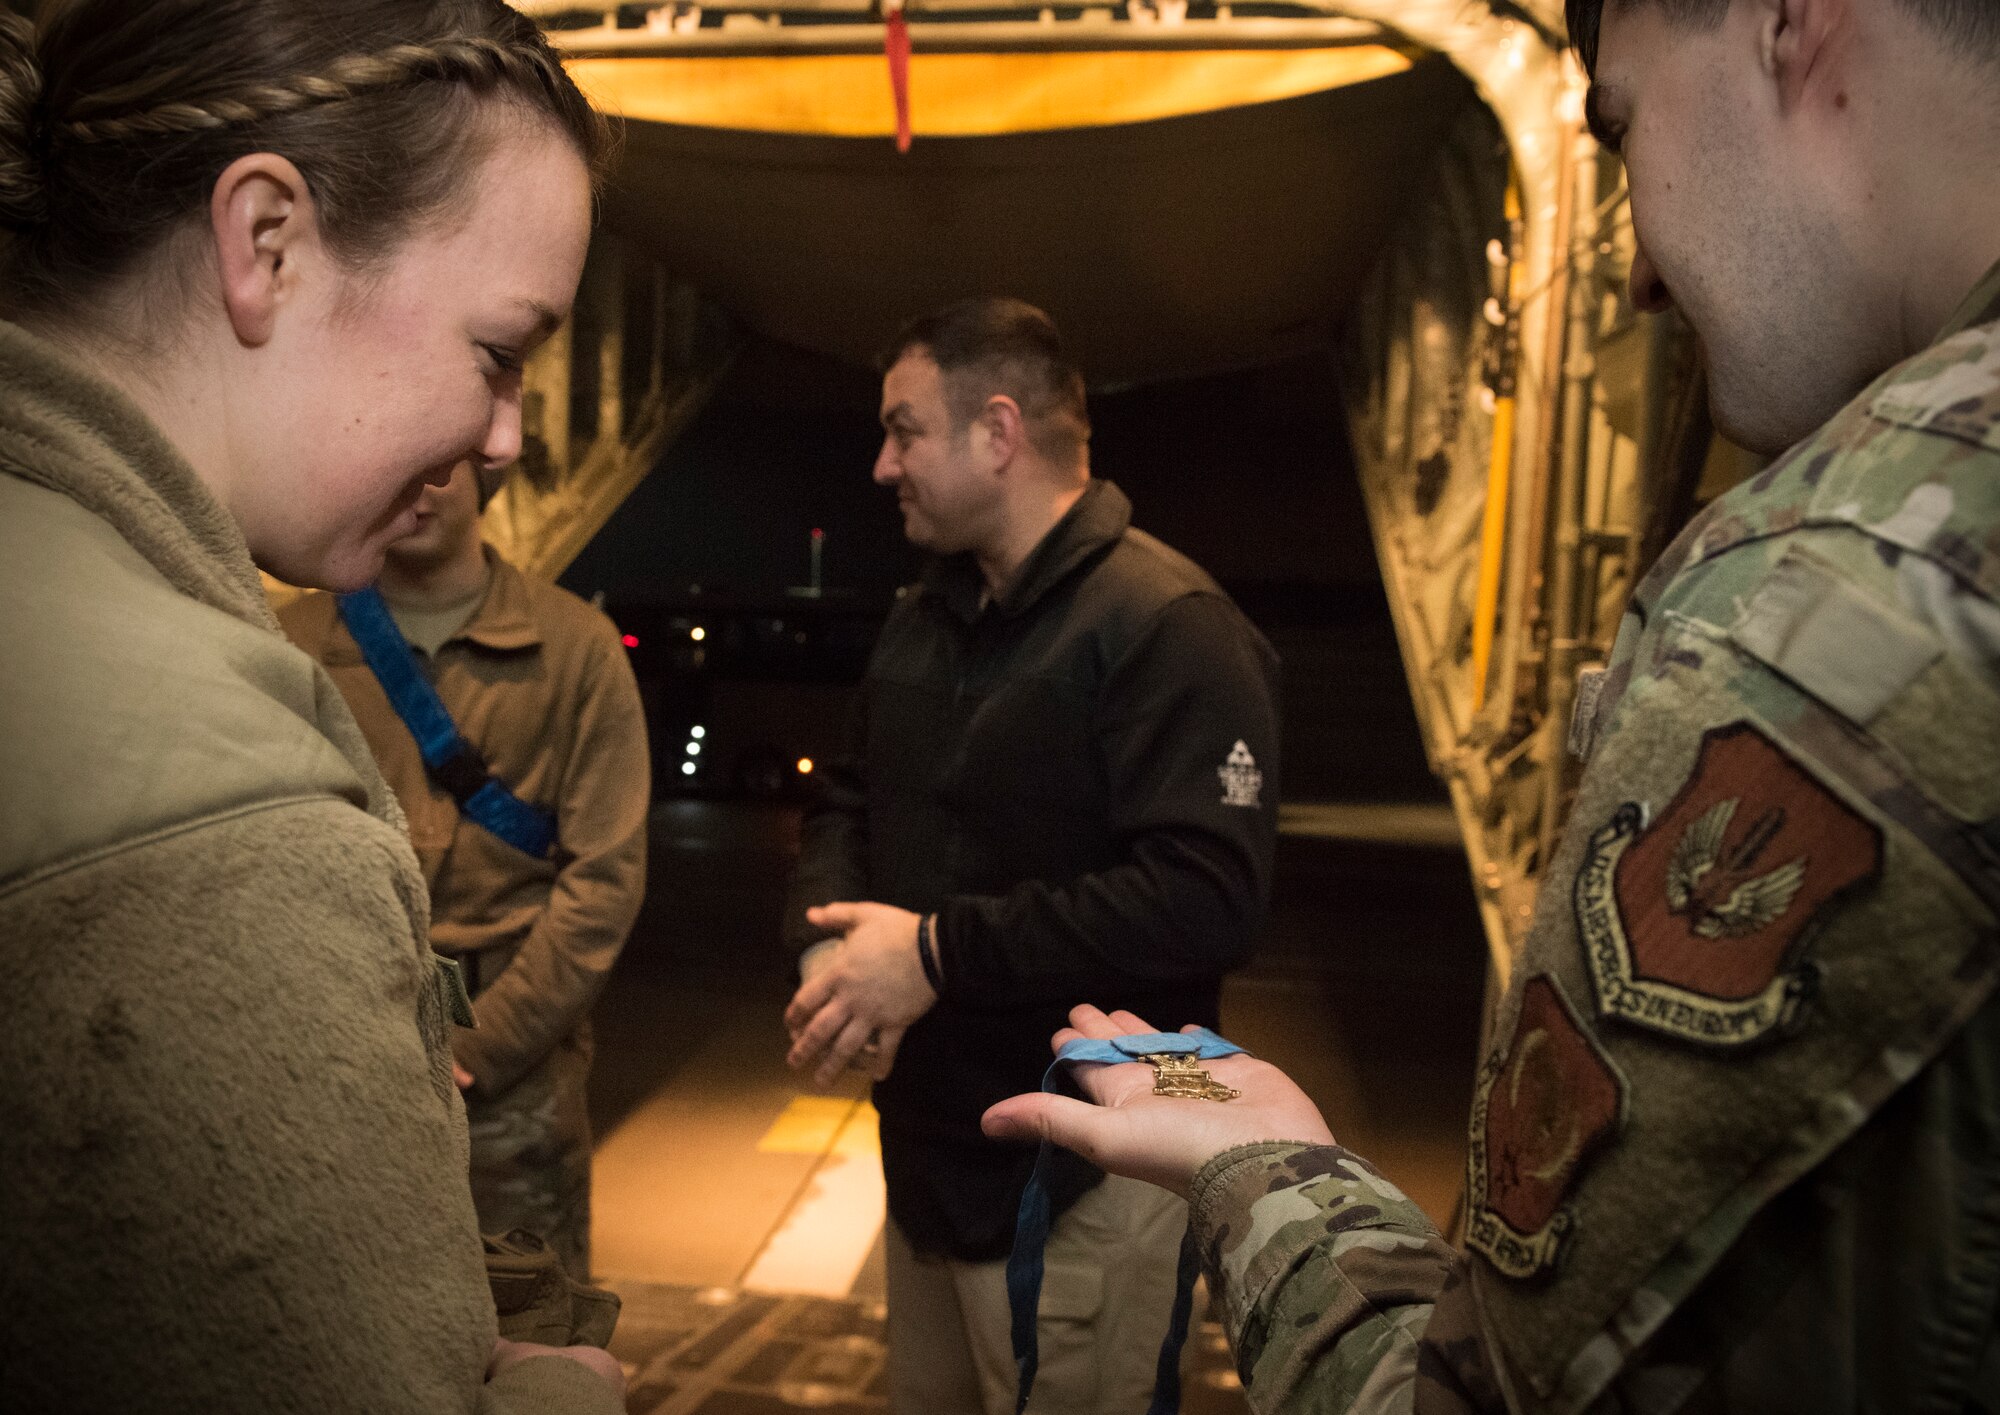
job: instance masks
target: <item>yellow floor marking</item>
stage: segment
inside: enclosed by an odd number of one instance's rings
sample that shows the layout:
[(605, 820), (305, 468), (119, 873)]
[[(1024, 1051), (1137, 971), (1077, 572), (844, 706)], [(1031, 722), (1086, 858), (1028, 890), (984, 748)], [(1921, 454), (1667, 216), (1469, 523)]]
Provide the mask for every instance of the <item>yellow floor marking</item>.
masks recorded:
[(879, 1116), (871, 1102), (863, 1098), (844, 1124), (835, 1140), (832, 1153), (842, 1157), (859, 1157), (879, 1160), (880, 1153), (879, 1130)]
[[(790, 1102), (758, 1143), (758, 1152), (789, 1154), (825, 1154), (829, 1152), (842, 1128), (849, 1120), (857, 1103), (854, 1098), (831, 1096), (799, 1096)], [(859, 1103), (873, 1114), (865, 1101)]]
[[(847, 1112), (838, 1128), (826, 1137), (823, 1162), (816, 1168), (806, 1190), (748, 1268), (741, 1285), (748, 1290), (846, 1297), (863, 1267), (886, 1218), (886, 1203), (879, 1157), (879, 1133), (876, 1112), (866, 1100), (833, 1102)], [(782, 1130), (787, 1137), (807, 1134), (810, 1117), (822, 1116), (825, 1098), (809, 1097), (793, 1102), (759, 1147), (768, 1149)], [(795, 1112), (800, 1118), (786, 1125)]]

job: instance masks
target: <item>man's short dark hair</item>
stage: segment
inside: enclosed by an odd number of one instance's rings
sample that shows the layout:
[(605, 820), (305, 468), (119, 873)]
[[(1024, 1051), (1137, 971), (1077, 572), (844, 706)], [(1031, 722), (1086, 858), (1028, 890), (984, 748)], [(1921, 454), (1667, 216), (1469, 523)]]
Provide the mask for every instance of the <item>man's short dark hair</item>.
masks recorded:
[[(1992, 62), (2000, 57), (2000, 7), (1991, 0), (1897, 0), (1900, 5), (1933, 28), (1953, 54)], [(1671, 20), (1692, 28), (1711, 28), (1720, 23), (1733, 0), (1566, 0), (1566, 21), (1570, 40), (1588, 73), (1595, 74), (1601, 18), (1606, 6), (1635, 8), (1646, 3), (1659, 6)]]
[(909, 322), (880, 358), (883, 373), (909, 353), (921, 351), (939, 366), (954, 421), (961, 428), (970, 422), (994, 395), (1007, 395), (1019, 405), (1031, 440), (1043, 455), (1056, 462), (1068, 462), (1080, 454), (1091, 435), (1082, 370), (1070, 359), (1055, 323), (1045, 312), (1023, 301), (1004, 297), (963, 300)]
[(1594, 75), (1602, 15), (1607, 6), (1636, 8), (1644, 4), (1657, 5), (1670, 20), (1690, 28), (1711, 29), (1721, 21), (1733, 0), (1566, 0), (1566, 22), (1570, 40), (1587, 72)]

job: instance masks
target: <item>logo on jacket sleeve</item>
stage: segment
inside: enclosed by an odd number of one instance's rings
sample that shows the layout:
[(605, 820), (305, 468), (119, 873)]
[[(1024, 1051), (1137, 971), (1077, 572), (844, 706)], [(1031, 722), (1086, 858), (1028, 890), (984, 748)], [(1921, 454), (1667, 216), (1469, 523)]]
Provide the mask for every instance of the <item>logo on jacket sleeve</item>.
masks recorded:
[(1552, 978), (1540, 973), (1526, 981), (1510, 1042), (1481, 1069), (1469, 1125), (1467, 1243), (1505, 1275), (1524, 1279), (1554, 1266), (1573, 1222), (1563, 1203), (1587, 1161), (1613, 1136), (1624, 1115), (1624, 1084)]
[(1254, 808), (1260, 807), (1263, 776), (1245, 742), (1238, 739), (1222, 766), (1217, 769), (1223, 788), (1222, 803), (1227, 806)]
[(1747, 722), (1707, 732), (1692, 773), (1658, 821), (1647, 827), (1637, 804), (1627, 803), (1592, 837), (1573, 889), (1578, 927), (1601, 1011), (1646, 1029), (1692, 1042), (1723, 1046), (1747, 1044), (1789, 1024), (1812, 990), (1815, 973), (1801, 955), (1833, 899), (1880, 872), (1881, 832)]

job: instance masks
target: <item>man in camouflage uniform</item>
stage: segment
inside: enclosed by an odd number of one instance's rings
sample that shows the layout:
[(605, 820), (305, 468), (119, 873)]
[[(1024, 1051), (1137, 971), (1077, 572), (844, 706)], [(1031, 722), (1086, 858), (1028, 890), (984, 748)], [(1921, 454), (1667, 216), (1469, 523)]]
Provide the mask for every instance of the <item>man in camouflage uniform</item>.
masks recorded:
[[(1716, 421), (1748, 446), (1790, 449), (1699, 517), (1640, 585), (1592, 709), (1572, 734), (1589, 763), (1476, 1087), (1469, 1146), (1466, 1253), (1455, 1253), (1388, 1179), (1336, 1144), (1310, 1103), (1274, 1068), (1239, 1057), (1211, 1064), (1243, 1097), (1223, 1105), (1154, 1097), (1143, 1066), (1096, 1067), (1083, 1081), (1101, 1105), (1020, 1096), (988, 1113), (989, 1132), (1054, 1138), (1112, 1169), (1182, 1190), (1253, 1406), (1263, 1411), (1892, 1411), (2000, 1409), (2000, 936), (2000, 265), (2000, 5), (1952, 0), (1635, 0), (1607, 7), (1571, 0), (1571, 32), (1594, 71), (1593, 126), (1625, 146), (1641, 252), (1632, 280), (1642, 308), (1680, 302), (1706, 343)], [(1078, 1009), (1075, 1024), (1095, 1036), (1144, 1029), (1139, 1018)]]
[(591, 1055), (590, 1012), (643, 900), (650, 773), (642, 703), (620, 634), (605, 616), (565, 590), (521, 573), (482, 542), (482, 487), (468, 462), (444, 485), (424, 488), (415, 531), (391, 544), (379, 587), (390, 614), (457, 726), (494, 778), (555, 820), (555, 845), (546, 857), (532, 856), (476, 821), (425, 767), (415, 737), (393, 706), (328, 594), (311, 594), (278, 612), (287, 634), (325, 667), (347, 701), (402, 808), (431, 893), (431, 946), (461, 964), (475, 1027), (453, 1029), (454, 1070), (465, 1099), (471, 1143), (471, 1188), (482, 1230), (495, 1236), (526, 1229), (553, 1246), (574, 1279), (589, 1280), (590, 1150), (586, 1087)]

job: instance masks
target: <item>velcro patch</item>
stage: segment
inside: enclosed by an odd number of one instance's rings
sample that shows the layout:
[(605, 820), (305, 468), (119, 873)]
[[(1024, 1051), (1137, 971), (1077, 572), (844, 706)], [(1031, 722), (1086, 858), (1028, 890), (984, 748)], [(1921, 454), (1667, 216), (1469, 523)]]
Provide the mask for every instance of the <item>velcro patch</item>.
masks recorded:
[(1622, 1124), (1625, 1100), (1624, 1082), (1576, 1015), (1554, 978), (1540, 973), (1526, 981), (1509, 1044), (1483, 1066), (1475, 1094), (1469, 1131), (1467, 1244), (1509, 1277), (1527, 1278), (1555, 1266), (1573, 1221), (1563, 1203), (1582, 1168)]
[(1800, 957), (1815, 926), (1835, 897), (1879, 875), (1883, 848), (1880, 830), (1746, 721), (1706, 732), (1693, 771), (1662, 816), (1648, 827), (1637, 803), (1626, 803), (1592, 837), (1575, 881), (1573, 900), (1582, 945), (1602, 1013), (1680, 1040), (1727, 1048), (1754, 1042), (1789, 1024), (1814, 987), (1815, 970)]
[(468, 1028), (476, 1028), (477, 1024), (465, 978), (463, 966), (457, 959), (433, 954), (446, 1005), (447, 1014), (455, 1025)]
[(1601, 666), (1586, 666), (1579, 671), (1571, 720), (1567, 738), (1567, 748), (1573, 758), (1586, 762), (1592, 754), (1599, 729), (1599, 709), (1609, 674), (1608, 668)]
[(1852, 576), (1797, 546), (1787, 551), (1744, 608), (1730, 634), (1740, 646), (1856, 724), (1865, 727), (1944, 652), (1943, 644), (1920, 624), (1876, 600), (1852, 583)]

